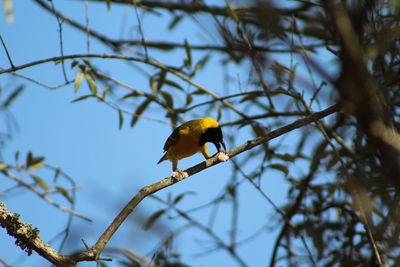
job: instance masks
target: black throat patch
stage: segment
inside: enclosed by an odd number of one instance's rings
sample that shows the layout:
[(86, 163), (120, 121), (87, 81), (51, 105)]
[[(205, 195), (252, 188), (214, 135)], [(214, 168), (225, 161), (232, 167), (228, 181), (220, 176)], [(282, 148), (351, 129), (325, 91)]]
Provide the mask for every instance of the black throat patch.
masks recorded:
[(200, 140), (200, 146), (204, 145), (205, 143), (210, 142), (214, 143), (217, 142), (221, 142), (223, 139), (222, 132), (220, 127), (215, 127), (217, 128), (209, 128), (201, 135)]

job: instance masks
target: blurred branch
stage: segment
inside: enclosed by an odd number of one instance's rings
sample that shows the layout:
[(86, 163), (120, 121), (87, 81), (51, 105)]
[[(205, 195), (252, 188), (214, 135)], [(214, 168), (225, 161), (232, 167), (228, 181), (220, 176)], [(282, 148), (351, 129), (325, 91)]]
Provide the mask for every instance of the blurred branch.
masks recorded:
[(2, 170), (2, 171), (5, 175), (5, 176), (14, 181), (20, 185), (28, 189), (34, 193), (48, 203), (53, 206), (59, 209), (60, 210), (71, 214), (87, 221), (91, 222), (92, 220), (72, 210), (57, 203), (51, 199), (49, 198), (43, 193), (38, 190), (34, 187), (20, 179), (10, 172), (6, 170)]
[(91, 29), (87, 29), (86, 26), (82, 25), (79, 23), (65, 16), (61, 13), (56, 10), (57, 9), (52, 9), (45, 1), (41, 0), (34, 0), (34, 1), (46, 10), (53, 14), (59, 19), (61, 19), (69, 24), (85, 33), (89, 32), (90, 36), (94, 37), (102, 42), (116, 50), (119, 49), (119, 44), (102, 34)]
[[(185, 45), (182, 43), (173, 42), (165, 41), (154, 41), (148, 40), (144, 41), (136, 40), (131, 40), (128, 39), (124, 40), (113, 40), (114, 43), (118, 43), (122, 45), (129, 45), (133, 46), (140, 45), (144, 45), (149, 48), (152, 48), (161, 50), (184, 49)], [(281, 48), (273, 48), (257, 45), (253, 45), (252, 48), (255, 51), (259, 52), (280, 53), (289, 53), (301, 49), (311, 50), (315, 48), (321, 47), (325, 47), (327, 43), (325, 43), (307, 45), (299, 46), (295, 46), (289, 49)], [(246, 52), (247, 48), (236, 46), (228, 47), (224, 45), (202, 45), (190, 44), (190, 49), (194, 50), (209, 51), (214, 51), (227, 53), (235, 52)]]
[(11, 265), (6, 262), (6, 261), (1, 258), (0, 259), (0, 263), (2, 263), (4, 267), (13, 267)]
[[(149, 1), (143, 0), (139, 1), (125, 0), (90, 0), (96, 2), (104, 2), (108, 1), (116, 4), (135, 5), (146, 10), (154, 8), (164, 9), (172, 12), (177, 11), (182, 11), (189, 14), (203, 12), (211, 14), (215, 16), (231, 17), (233, 12), (241, 17), (247, 18), (245, 17), (249, 12), (251, 14), (257, 12), (258, 8), (257, 6), (232, 6), (228, 9), (227, 7), (223, 6), (215, 6), (204, 4), (199, 1), (192, 3), (186, 3), (159, 1)], [(289, 16), (299, 13), (312, 4), (304, 4), (295, 8), (289, 9), (283, 8), (275, 9), (280, 15)], [(299, 14), (302, 18), (301, 14)]]
[(167, 202), (157, 198), (158, 201), (169, 207), (173, 210), (182, 218), (187, 221), (190, 227), (195, 227), (207, 234), (216, 244), (218, 247), (223, 249), (231, 255), (237, 262), (241, 266), (247, 266), (243, 259), (238, 255), (235, 249), (237, 242), (231, 243), (229, 244), (222, 239), (211, 227), (203, 224), (188, 214), (194, 210), (184, 211), (177, 208), (176, 205), (171, 205)]
[[(299, 205), (293, 206), (291, 210), (289, 210), (288, 215), (273, 202), (262, 190), (259, 185), (256, 184), (250, 176), (246, 174), (234, 160), (231, 160), (235, 166), (246, 179), (268, 202), (272, 205), (276, 212), (280, 214), (285, 222), (285, 223), (275, 243), (274, 249), (272, 253), (270, 265), (271, 266), (275, 265), (275, 260), (277, 253), (278, 248), (283, 237), (288, 227), (295, 228), (290, 221), (296, 212)], [(314, 267), (316, 264), (314, 258), (307, 244), (303, 235), (299, 234), (302, 242), (307, 251), (309, 257)], [(301, 183), (300, 187), (302, 190), (301, 192), (306, 190), (307, 186), (307, 180), (305, 183)], [(298, 197), (299, 200), (300, 193)]]
[[(182, 80), (193, 86), (197, 88), (203, 92), (211, 96), (215, 99), (220, 99), (219, 95), (211, 91), (197, 83), (193, 81), (188, 77), (180, 72), (176, 68), (169, 66), (167, 66), (153, 60), (145, 59), (141, 58), (124, 56), (120, 55), (94, 54), (77, 54), (73, 55), (69, 55), (44, 59), (32, 62), (6, 69), (0, 70), (0, 74), (8, 73), (23, 69), (37, 65), (44, 64), (44, 63), (61, 61), (69, 59), (82, 58), (104, 58), (125, 60), (132, 61), (140, 62), (149, 65), (153, 66), (162, 70), (164, 70), (176, 76)], [(247, 115), (246, 115), (228, 102), (222, 99), (221, 98), (220, 102), (225, 106), (244, 118), (247, 118)]]
[[(40, 6), (49, 12), (53, 13), (56, 17), (61, 19), (72, 26), (109, 46), (116, 51), (122, 48), (123, 45), (141, 45), (148, 48), (153, 48), (163, 50), (167, 50), (179, 48), (185, 49), (185, 45), (181, 43), (170, 42), (166, 41), (132, 40), (120, 40), (110, 38), (71, 19), (64, 15), (60, 12), (46, 4), (44, 0), (34, 0)], [(143, 1), (137, 2), (129, 0), (124, 1), (106, 0), (112, 2), (120, 4), (134, 5), (138, 7), (146, 9), (151, 8), (158, 8), (170, 10), (180, 10), (189, 13), (206, 12), (213, 15), (230, 16), (233, 12), (236, 14), (253, 14), (257, 11), (258, 7), (237, 7), (231, 6), (229, 10), (225, 7), (215, 7), (199, 4), (190, 5), (186, 4), (158, 1)], [(272, 48), (260, 45), (252, 45), (252, 50), (256, 52), (285, 53), (292, 52), (296, 50), (303, 49), (313, 50), (314, 48), (323, 47), (327, 45), (326, 41), (320, 43), (298, 46), (295, 45), (288, 49), (280, 48)], [(194, 45), (190, 44), (190, 49), (198, 50), (215, 51), (224, 52), (230, 54), (233, 52), (247, 52), (248, 48), (236, 45), (228, 47), (225, 45)], [(301, 17), (307, 19), (301, 13), (308, 4), (295, 9), (278, 9), (275, 11), (282, 15), (291, 16), (297, 13), (297, 18)], [(254, 23), (254, 19), (249, 20), (245, 17), (241, 19), (249, 23)], [(95, 2), (97, 1), (105, 2), (104, 0), (91, 0)]]
[[(91, 254), (100, 255), (105, 246), (116, 231), (123, 222), (139, 203), (146, 197), (160, 190), (170, 186), (186, 178), (175, 179), (177, 178), (168, 177), (158, 182), (148, 186), (143, 187), (122, 210), (107, 229), (101, 236), (93, 247), (89, 251), (80, 253), (72, 256), (77, 262), (88, 258), (88, 253)], [(271, 132), (264, 136), (259, 137), (227, 152), (228, 157), (233, 157), (250, 149), (288, 132), (316, 121), (338, 111), (340, 106), (334, 105), (320, 112), (315, 113), (306, 118), (301, 119), (293, 123)], [(189, 176), (191, 176), (203, 170), (221, 162), (216, 156), (207, 160), (186, 170)]]
[[(150, 99), (165, 109), (169, 112), (173, 113), (175, 111), (170, 108), (170, 107), (166, 105), (155, 95), (140, 91), (114, 78), (105, 74), (95, 70), (89, 70), (92, 72), (98, 77), (103, 79), (108, 80), (114, 83), (131, 91), (140, 96), (143, 96), (149, 99)], [(100, 100), (104, 102), (106, 101), (103, 99), (98, 99)], [(131, 115), (136, 115), (134, 114), (128, 113)]]
[[(380, 152), (382, 156), (382, 162), (387, 175), (400, 191), (400, 135), (394, 126), (392, 118), (389, 117), (388, 106), (390, 105), (384, 97), (384, 91), (369, 71), (366, 62), (365, 48), (361, 46), (360, 40), (363, 33), (356, 31), (357, 27), (352, 22), (347, 10), (340, 4), (335, 4), (331, 1), (324, 1), (335, 26), (342, 43), (341, 59), (342, 61), (342, 68), (340, 76), (335, 84), (350, 112), (354, 114), (370, 140)], [(375, 1), (368, 1), (365, 8), (372, 8), (368, 6), (373, 5)]]
[[(319, 164), (319, 159), (318, 155), (320, 155), (325, 149), (329, 142), (325, 141), (319, 145), (316, 150), (314, 154), (318, 156), (313, 158), (308, 175), (298, 184), (299, 192), (296, 198), (291, 206), (288, 210), (285, 215), (285, 221), (277, 238), (275, 242), (274, 248), (271, 257), (269, 266), (271, 267), (275, 266), (277, 259), (277, 253), (282, 240), (286, 236), (289, 229), (291, 225), (291, 219), (296, 215), (299, 208), (304, 199), (309, 188), (311, 182), (314, 176), (317, 171)], [(303, 236), (299, 235), (305, 245), (306, 244)], [(312, 256), (311, 259), (314, 267), (316, 264)]]
[(138, 266), (153, 267), (162, 267), (160, 266), (155, 264), (153, 260), (145, 255), (141, 255), (139, 252), (122, 248), (110, 248), (106, 249), (106, 253), (120, 254), (122, 255), (128, 259), (134, 264), (133, 266), (135, 266), (135, 264), (138, 264)]
[[(186, 112), (198, 107), (209, 104), (217, 102), (221, 100), (224, 100), (238, 97), (243, 96), (247, 96), (240, 101), (242, 102), (248, 98), (264, 96), (268, 95), (272, 96), (281, 95), (287, 95), (295, 98), (299, 97), (292, 94), (291, 93), (291, 92), (281, 88), (277, 88), (279, 89), (272, 90), (254, 91), (242, 92), (234, 94), (221, 97), (215, 98), (212, 100), (197, 104), (187, 107), (180, 109), (177, 110), (180, 112)], [(272, 110), (269, 116), (274, 116), (275, 111)], [(246, 117), (246, 121), (250, 120), (254, 120), (254, 118)], [(302, 113), (299, 115), (307, 115), (306, 113)], [(268, 115), (265, 116), (268, 117)], [(280, 112), (275, 112), (278, 113)], [(263, 117), (258, 117), (261, 118)]]

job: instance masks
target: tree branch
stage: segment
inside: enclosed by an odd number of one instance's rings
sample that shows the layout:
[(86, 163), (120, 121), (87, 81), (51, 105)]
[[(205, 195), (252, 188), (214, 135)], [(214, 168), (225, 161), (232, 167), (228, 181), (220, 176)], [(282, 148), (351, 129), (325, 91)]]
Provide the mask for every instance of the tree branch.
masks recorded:
[[(101, 236), (92, 248), (95, 254), (99, 255), (107, 243), (122, 223), (139, 203), (146, 197), (162, 189), (172, 185), (186, 178), (181, 178), (179, 179), (168, 177), (158, 182), (144, 187), (131, 199), (131, 200), (123, 209)], [(314, 122), (338, 111), (340, 106), (336, 104), (320, 112), (317, 112), (305, 118), (296, 121), (271, 132), (264, 136), (259, 137), (233, 149), (227, 152), (229, 157), (233, 157), (250, 149), (293, 130)], [(188, 177), (193, 175), (205, 169), (220, 163), (220, 162), (216, 156), (186, 170)], [(82, 253), (75, 255), (76, 259), (84, 258), (87, 252), (82, 252)]]
[(16, 239), (15, 244), (25, 251), (30, 255), (33, 250), (46, 259), (52, 263), (58, 266), (74, 266), (73, 262), (71, 261), (69, 256), (66, 256), (53, 249), (39, 237), (39, 230), (36, 228), (32, 228), (32, 225), (24, 223), (20, 218), (20, 214), (13, 213), (7, 210), (4, 203), (0, 202), (0, 226), (6, 229), (8, 234)]
[[(111, 238), (120, 226), (144, 198), (176, 183), (186, 178), (178, 178), (167, 177), (160, 181), (142, 188), (129, 202), (122, 210), (100, 237), (93, 247), (85, 251), (71, 255), (64, 255), (56, 251), (40, 239), (37, 229), (32, 229), (32, 226), (26, 224), (19, 220), (18, 215), (8, 212), (2, 203), (0, 203), (0, 222), (2, 227), (7, 229), (8, 233), (17, 239), (17, 244), (29, 253), (33, 250), (41, 255), (57, 266), (75, 266), (77, 262), (84, 261), (93, 261), (98, 260), (100, 255)], [(228, 157), (233, 157), (275, 138), (291, 131), (319, 120), (338, 111), (340, 105), (336, 104), (322, 111), (314, 113), (309, 116), (277, 129), (265, 135), (249, 141), (227, 152)], [(185, 170), (189, 177), (205, 169), (220, 163), (221, 162), (216, 156)], [(27, 229), (22, 232), (18, 229)]]
[(187, 76), (183, 74), (178, 70), (174, 67), (168, 66), (153, 60), (140, 58), (136, 57), (131, 57), (119, 55), (97, 54), (75, 54), (73, 55), (69, 55), (49, 58), (35, 61), (18, 66), (13, 67), (6, 69), (0, 70), (0, 74), (8, 73), (23, 69), (37, 65), (44, 64), (44, 63), (61, 61), (69, 59), (82, 58), (104, 58), (126, 60), (138, 62), (153, 66), (162, 70), (164, 70), (174, 75), (184, 81), (216, 99), (220, 99), (219, 101), (226, 107), (230, 109), (243, 118), (247, 119), (247, 115), (246, 115), (228, 102), (220, 98), (220, 96), (197, 83), (193, 81)]

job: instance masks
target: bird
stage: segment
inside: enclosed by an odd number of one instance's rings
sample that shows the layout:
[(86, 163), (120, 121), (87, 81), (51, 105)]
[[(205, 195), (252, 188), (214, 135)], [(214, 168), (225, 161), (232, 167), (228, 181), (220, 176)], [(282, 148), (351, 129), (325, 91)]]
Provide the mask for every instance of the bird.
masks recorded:
[(164, 151), (165, 153), (158, 162), (158, 164), (166, 160), (172, 161), (172, 177), (179, 178), (185, 178), (189, 175), (187, 173), (178, 169), (178, 160), (191, 156), (199, 152), (207, 159), (212, 157), (208, 151), (206, 143), (210, 142), (214, 144), (218, 152), (222, 152), (224, 154), (218, 157), (221, 161), (225, 161), (229, 158), (226, 154), (226, 149), (221, 128), (216, 120), (210, 117), (207, 117), (196, 120), (191, 120), (184, 123), (175, 129), (165, 142), (164, 147)]

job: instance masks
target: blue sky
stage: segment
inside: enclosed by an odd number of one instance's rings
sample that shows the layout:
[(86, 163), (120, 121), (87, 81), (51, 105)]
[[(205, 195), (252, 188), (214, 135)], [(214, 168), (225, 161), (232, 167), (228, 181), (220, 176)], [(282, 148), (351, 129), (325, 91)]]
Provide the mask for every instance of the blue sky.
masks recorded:
[[(118, 130), (118, 115), (116, 111), (97, 101), (91, 99), (75, 103), (70, 102), (89, 91), (85, 83), (76, 95), (71, 85), (55, 90), (50, 90), (9, 75), (0, 75), (0, 86), (6, 93), (22, 82), (26, 84), (24, 92), (11, 107), (10, 111), (19, 127), (13, 129), (12, 137), (0, 151), (4, 161), (12, 163), (16, 151), (20, 151), (22, 159), (29, 150), (38, 156), (46, 156), (46, 163), (60, 168), (74, 179), (78, 187), (76, 211), (94, 220), (92, 224), (74, 217), (66, 252), (84, 248), (79, 240), (83, 238), (89, 245), (93, 244), (119, 211), (141, 187), (158, 181), (171, 174), (171, 164), (166, 162), (156, 165), (162, 154), (162, 147), (171, 130), (168, 121), (156, 106), (152, 106), (146, 116), (163, 121), (141, 120), (134, 128), (130, 128), (128, 116), (122, 129)], [(1, 34), (8, 48), (15, 65), (60, 55), (57, 23), (55, 18), (30, 1), (13, 1), (15, 22), (7, 24), (3, 12), (0, 16)], [(157, 223), (159, 231), (144, 231), (142, 217), (147, 217), (164, 206), (152, 199), (145, 199), (111, 240), (108, 247), (125, 247), (149, 256), (168, 233), (168, 229), (176, 229), (185, 223), (180, 220), (164, 219)], [(21, 214), (24, 221), (40, 229), (42, 239), (49, 241), (66, 226), (67, 215), (44, 202), (33, 194), (22, 189), (4, 196), (0, 195), (0, 201), (4, 201), (8, 209)], [(183, 211), (209, 202), (223, 191), (231, 176), (231, 163), (227, 162), (206, 170), (184, 181), (157, 193), (158, 197), (166, 199), (168, 194), (176, 196), (183, 192), (194, 191), (177, 205)], [(89, 3), (89, 19), (91, 28), (112, 37), (139, 37), (134, 9), (113, 4), (110, 13), (104, 4)], [(178, 238), (174, 244), (176, 250), (183, 255), (183, 262), (195, 266), (216, 266), (222, 263), (226, 266), (232, 266), (236, 264), (226, 252), (221, 250), (201, 256), (193, 256), (213, 248), (213, 243), (197, 230), (192, 230)], [(239, 222), (239, 237), (244, 238), (250, 233), (247, 229), (256, 229), (265, 222), (271, 222), (271, 227), (277, 223), (272, 208), (255, 190), (250, 184), (245, 184), (240, 191), (241, 216)], [(212, 39), (190, 20), (180, 24), (179, 30), (173, 33), (166, 31), (166, 15), (161, 16), (147, 15), (142, 17), (145, 38), (149, 40), (167, 40), (182, 42), (186, 39), (191, 43), (200, 44)], [(277, 233), (264, 231), (252, 242), (242, 246), (238, 251), (250, 266), (266, 266)], [(108, 74), (140, 90), (149, 91), (148, 78), (117, 60), (93, 60), (94, 64), (107, 65)], [(34, 253), (29, 258), (15, 246), (13, 240), (0, 228), (0, 257), (14, 266), (43, 266), (46, 262)], [(63, 82), (61, 66), (48, 63), (17, 72), (54, 87)], [(280, 171), (271, 171), (260, 183), (266, 194), (278, 205), (285, 200), (286, 190)], [(65, 24), (63, 28), (64, 54), (87, 53), (86, 36)], [(208, 68), (195, 77), (195, 81), (207, 88), (224, 88), (223, 71), (218, 65), (218, 58), (213, 58)], [(55, 7), (84, 24), (85, 18), (84, 2), (80, 1), (55, 1)], [(151, 50), (151, 57), (169, 65), (181, 65), (184, 50), (166, 54)], [(230, 205), (224, 204), (219, 207), (215, 225), (227, 238), (230, 210)], [(223, 130), (227, 135), (235, 133), (243, 141), (236, 144), (228, 144), (228, 148), (243, 143), (251, 137), (246, 129), (230, 127)], [(183, 170), (202, 161), (201, 154), (181, 161), (180, 166)], [(90, 44), (92, 53), (113, 53), (92, 38)], [(230, 66), (231, 76), (237, 76), (245, 85), (248, 71)], [(4, 51), (0, 49), (0, 68), (9, 68)], [(209, 209), (193, 215), (199, 219), (211, 214)], [(5, 181), (0, 184), (0, 191), (9, 187), (14, 183)], [(40, 171), (41, 177), (51, 180), (51, 172)], [(68, 78), (72, 79), (76, 72), (67, 65)], [(67, 206), (64, 199), (54, 196), (55, 200)], [(82, 263), (78, 266), (95, 266), (95, 263)], [(302, 172), (302, 167), (294, 166), (293, 171)], [(290, 150), (290, 146), (284, 144), (281, 151)], [(211, 111), (206, 115), (216, 117), (216, 111)], [(155, 72), (153, 68), (145, 68), (150, 74)], [(1, 127), (5, 126), (5, 118), (1, 118)], [(295, 138), (295, 134), (288, 134), (287, 139)], [(229, 117), (223, 117), (222, 123), (229, 121)], [(246, 153), (237, 158), (239, 162)], [(109, 266), (117, 266), (115, 261)], [(195, 52), (194, 57), (200, 58)], [(54, 247), (59, 245), (56, 240)]]

